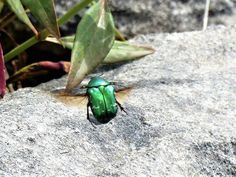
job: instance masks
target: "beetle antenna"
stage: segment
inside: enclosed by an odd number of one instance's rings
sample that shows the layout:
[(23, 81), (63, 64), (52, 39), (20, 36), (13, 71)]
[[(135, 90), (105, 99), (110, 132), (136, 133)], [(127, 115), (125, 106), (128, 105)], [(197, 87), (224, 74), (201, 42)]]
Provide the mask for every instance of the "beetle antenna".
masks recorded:
[(112, 85), (117, 85), (118, 82), (108, 82)]

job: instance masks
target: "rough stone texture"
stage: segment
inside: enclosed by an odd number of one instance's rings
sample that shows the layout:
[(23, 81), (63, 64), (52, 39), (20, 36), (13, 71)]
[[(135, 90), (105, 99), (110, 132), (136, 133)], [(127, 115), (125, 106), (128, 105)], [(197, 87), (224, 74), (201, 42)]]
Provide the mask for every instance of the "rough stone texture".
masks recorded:
[[(205, 4), (206, 0), (174, 0), (176, 1), (170, 0), (110, 0), (113, 13), (116, 23), (118, 27), (122, 32), (128, 36), (133, 36), (137, 34), (144, 34), (152, 32), (176, 32), (185, 31), (198, 30), (202, 28), (202, 20), (204, 12)], [(209, 15), (209, 25), (217, 24), (230, 25), (235, 24), (236, 20), (236, 0), (211, 0), (211, 3)], [(59, 15), (65, 14), (67, 8), (68, 9), (72, 6), (81, 0), (56, 0), (56, 8)], [(63, 29), (67, 31), (75, 31), (75, 27), (77, 23), (78, 17), (77, 15), (66, 27), (65, 25)]]
[(104, 77), (110, 80), (131, 82), (136, 84), (123, 106), (128, 110), (128, 115), (119, 112), (116, 118), (104, 125), (99, 125), (94, 129), (86, 119), (86, 110), (82, 108), (68, 107), (49, 95), (45, 90), (63, 86), (65, 78), (44, 84), (37, 88), (22, 89), (6, 96), (0, 103), (1, 118), (0, 131), (0, 176), (58, 176), (71, 176), (90, 177), (99, 176), (128, 177), (143, 176), (147, 177), (168, 176), (236, 176), (236, 100), (235, 96), (236, 90), (236, 25), (230, 28), (220, 27), (209, 29), (204, 32), (193, 32), (140, 36), (134, 40), (145, 43), (150, 43), (157, 49), (156, 53), (140, 60), (121, 65), (101, 67), (97, 72), (102, 73)]

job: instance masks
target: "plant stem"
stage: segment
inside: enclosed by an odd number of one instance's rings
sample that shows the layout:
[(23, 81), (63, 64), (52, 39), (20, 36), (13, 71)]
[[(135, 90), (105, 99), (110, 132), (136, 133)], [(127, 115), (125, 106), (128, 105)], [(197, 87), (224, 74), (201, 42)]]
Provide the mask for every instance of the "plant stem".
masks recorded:
[[(24, 51), (38, 42), (41, 41), (42, 37), (41, 39), (37, 38), (37, 36), (34, 36), (32, 37), (20, 45), (16, 47), (4, 56), (5, 63), (6, 62), (8, 62), (16, 56), (23, 52)], [(48, 34), (48, 31), (47, 30), (43, 30), (43, 31), (39, 33), (39, 36), (45, 36), (45, 39)]]
[[(5, 62), (7, 62), (14, 58), (15, 56), (19, 55), (19, 54), (35, 44), (46, 38), (49, 33), (48, 32), (45, 28), (43, 31), (39, 33), (39, 36), (41, 37), (34, 36), (29, 39), (20, 45), (9, 52), (4, 56)], [(78, 11), (79, 11), (85, 7), (94, 0), (82, 0), (82, 1), (74, 6), (69, 10), (61, 17), (58, 20), (58, 24), (61, 25), (65, 23), (72, 17), (78, 13)]]

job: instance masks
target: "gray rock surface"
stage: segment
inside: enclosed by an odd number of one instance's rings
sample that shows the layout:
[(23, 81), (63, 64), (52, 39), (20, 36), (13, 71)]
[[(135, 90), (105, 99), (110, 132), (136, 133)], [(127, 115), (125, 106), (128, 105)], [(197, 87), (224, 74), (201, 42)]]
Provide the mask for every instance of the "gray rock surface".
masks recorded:
[[(202, 28), (202, 22), (205, 6), (206, 0), (174, 0), (176, 1), (170, 0), (111, 0), (111, 5), (115, 21), (118, 27), (122, 32), (128, 36), (133, 36), (139, 34), (147, 34), (151, 32), (176, 32), (198, 30)], [(209, 15), (209, 25), (215, 25), (219, 24), (228, 25), (232, 25), (236, 23), (236, 0), (211, 0), (210, 10)], [(55, 2), (58, 15), (61, 15), (65, 13), (67, 9), (80, 1), (81, 0), (56, 0)], [(63, 29), (68, 32), (74, 31), (79, 17), (77, 16), (69, 23)]]
[(236, 176), (236, 49), (236, 26), (211, 28), (204, 32), (193, 32), (139, 36), (135, 41), (152, 44), (157, 50), (157, 52), (140, 60), (121, 65), (100, 67), (97, 72), (109, 80), (131, 82), (136, 84), (124, 105), (128, 112), (128, 116), (121, 112), (110, 123), (103, 125), (99, 125), (94, 129), (86, 119), (86, 109), (66, 106), (53, 97), (46, 90), (64, 86), (65, 78), (41, 85), (37, 88), (28, 88), (19, 90), (11, 94), (7, 94), (4, 99), (0, 101), (0, 176), (32, 176), (43, 176), (56, 177), (69, 176), (92, 177), (97, 176), (128, 177), (145, 176), (143, 177), (188, 176)]

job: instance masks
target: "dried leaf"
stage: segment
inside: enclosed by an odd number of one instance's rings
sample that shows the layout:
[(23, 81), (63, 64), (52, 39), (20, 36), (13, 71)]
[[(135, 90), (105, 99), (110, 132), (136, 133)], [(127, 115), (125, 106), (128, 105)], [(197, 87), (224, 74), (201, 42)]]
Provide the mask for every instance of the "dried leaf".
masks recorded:
[(34, 16), (52, 35), (58, 39), (59, 39), (60, 35), (59, 29), (56, 17), (56, 15), (54, 7), (54, 1), (52, 0), (21, 0), (24, 5), (29, 9)]
[(42, 62), (34, 63), (24, 67), (18, 71), (7, 80), (7, 83), (14, 83), (18, 81), (22, 81), (33, 78), (39, 76), (41, 76), (49, 74), (53, 71), (59, 72), (57, 71), (63, 71), (66, 73), (70, 72), (69, 71), (70, 63), (68, 62), (62, 61), (58, 62), (44, 61), (40, 61)]
[(32, 24), (29, 19), (26, 13), (20, 0), (6, 0), (6, 1), (11, 9), (22, 22), (24, 22), (28, 27), (29, 25), (29, 29), (30, 27), (32, 31), (37, 35), (38, 35), (38, 32), (37, 31)]
[(78, 26), (75, 39), (73, 46), (71, 60), (71, 66), (66, 88), (68, 92), (80, 84), (85, 77), (87, 75), (93, 71), (100, 63), (102, 63), (112, 47), (114, 40), (115, 35), (114, 32), (114, 24), (112, 16), (108, 7), (108, 0), (100, 0), (99, 2), (94, 4), (87, 12), (83, 17)]

